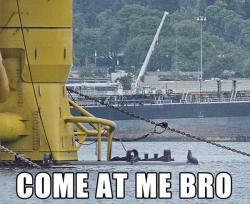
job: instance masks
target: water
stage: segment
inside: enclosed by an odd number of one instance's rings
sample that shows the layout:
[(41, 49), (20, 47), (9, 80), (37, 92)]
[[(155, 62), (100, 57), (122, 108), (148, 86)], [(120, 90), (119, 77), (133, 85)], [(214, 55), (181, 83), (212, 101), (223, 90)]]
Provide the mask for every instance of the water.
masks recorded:
[[(207, 144), (195, 142), (138, 142), (134, 143), (125, 143), (126, 148), (130, 149), (134, 148), (139, 150), (140, 154), (149, 153), (150, 157), (155, 153), (162, 154), (164, 149), (172, 149), (172, 154), (176, 161), (186, 161), (186, 155), (188, 150), (191, 149), (194, 155), (199, 159), (200, 163), (198, 166), (192, 165), (170, 166), (142, 166), (130, 166), (80, 166), (76, 169), (58, 169), (55, 171), (64, 171), (87, 172), (90, 174), (89, 184), (90, 200), (55, 200), (50, 199), (46, 200), (39, 200), (35, 198), (28, 200), (18, 200), (16, 194), (16, 176), (21, 170), (16, 169), (0, 170), (0, 179), (1, 183), (0, 188), (0, 204), (7, 203), (15, 204), (16, 203), (32, 203), (37, 204), (44, 203), (48, 204), (53, 203), (67, 204), (76, 203), (85, 203), (89, 204), (98, 203), (131, 203), (148, 203), (152, 204), (157, 203), (215, 203), (250, 204), (250, 187), (249, 183), (250, 175), (250, 158), (249, 158), (217, 148)], [(233, 178), (233, 193), (230, 199), (226, 200), (215, 199), (211, 200), (181, 200), (178, 198), (179, 192), (179, 184), (178, 177), (179, 173), (184, 171), (193, 172), (193, 173), (202, 172), (210, 172), (214, 174), (224, 171), (229, 172)], [(153, 172), (172, 172), (172, 189), (173, 198), (170, 200), (136, 200), (135, 197), (134, 174), (138, 171)], [(95, 183), (98, 172), (121, 172), (125, 171), (129, 172), (129, 179), (126, 184), (126, 200), (95, 200)], [(96, 159), (95, 152), (95, 145), (82, 148), (79, 154), (80, 158)], [(245, 151), (250, 152), (250, 143), (231, 142), (223, 144)], [(125, 152), (122, 148), (120, 143), (118, 142), (113, 144), (113, 155), (123, 156)], [(104, 141), (103, 146), (103, 155), (105, 155), (106, 144)], [(34, 170), (31, 170), (33, 174), (38, 173)]]
[[(231, 117), (209, 118), (192, 118), (170, 119), (166, 119), (170, 126), (199, 136), (213, 138), (235, 138), (244, 136), (249, 138), (250, 134), (250, 117), (249, 116), (245, 117)], [(116, 135), (123, 137), (127, 137), (130, 135), (139, 136), (152, 130), (152, 125), (144, 122), (145, 121), (131, 120), (126, 120), (122, 121), (117, 121), (118, 127)], [(160, 135), (161, 137), (176, 136), (180, 138), (180, 136), (167, 131), (164, 135)], [(157, 122), (161, 122), (165, 120), (154, 120)]]

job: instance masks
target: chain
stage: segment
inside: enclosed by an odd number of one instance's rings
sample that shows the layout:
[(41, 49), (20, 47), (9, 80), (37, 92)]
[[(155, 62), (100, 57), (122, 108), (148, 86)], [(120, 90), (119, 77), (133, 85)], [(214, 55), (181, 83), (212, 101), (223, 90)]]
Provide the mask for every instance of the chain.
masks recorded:
[[(167, 131), (168, 125), (169, 124), (165, 122), (161, 122), (163, 123), (156, 124), (153, 131), (151, 131), (139, 137), (135, 138), (117, 138), (113, 137), (113, 141), (129, 142), (133, 142), (145, 139), (150, 136), (152, 136), (156, 134), (160, 135), (161, 134)], [(159, 129), (160, 128), (162, 129)]]
[(23, 156), (19, 154), (18, 154), (11, 150), (1, 145), (0, 146), (0, 152), (4, 152), (16, 157), (17, 158), (29, 166), (39, 169), (42, 169), (42, 167), (35, 163), (29, 160)]
[[(109, 108), (113, 109), (127, 115), (136, 119), (142, 120), (155, 126), (154, 131), (144, 135), (138, 138), (124, 140), (127, 141), (137, 141), (143, 139), (144, 139), (150, 135), (155, 134), (161, 134), (165, 132), (165, 131), (169, 131), (198, 141), (204, 142), (211, 145), (215, 146), (219, 148), (243, 155), (244, 156), (250, 157), (250, 154), (246, 152), (217, 143), (206, 139), (201, 137), (195, 136), (180, 130), (173, 128), (169, 127), (167, 122), (157, 123), (156, 122), (146, 118), (140, 116), (123, 109), (119, 107), (116, 107), (105, 102), (90, 96), (80, 93), (77, 91), (67, 88), (69, 89), (67, 89), (71, 96), (72, 97), (71, 93), (73, 93), (85, 98), (85, 99), (94, 101)], [(158, 126), (164, 129), (161, 131), (157, 130)], [(121, 139), (116, 139), (114, 140), (121, 141)]]
[(71, 96), (74, 101), (75, 101), (72, 96), (71, 93), (73, 93), (77, 94), (82, 97), (83, 97), (88, 100), (91, 100), (95, 102), (110, 108), (127, 115), (133, 118), (144, 121), (153, 125), (157, 125), (157, 123), (156, 122), (146, 118), (140, 116), (130, 112), (126, 110), (119, 107), (116, 107), (98, 99), (87, 95), (85, 95), (77, 91), (67, 88), (67, 89)]
[[(119, 141), (121, 144), (125, 152), (127, 152), (127, 150), (123, 142), (133, 142), (145, 139), (150, 136), (152, 136), (156, 134), (161, 134), (167, 130), (168, 124), (164, 122), (165, 123), (160, 123), (156, 125), (155, 126), (154, 131), (149, 131), (151, 132), (147, 133), (140, 137), (134, 138), (117, 138), (113, 137), (113, 141)], [(158, 130), (158, 127), (161, 127), (162, 129), (163, 130)]]
[(250, 154), (243, 151), (238, 150), (224, 145), (222, 145), (218, 143), (208, 140), (204, 138), (192, 135), (188, 133), (184, 132), (183, 131), (168, 127), (167, 130), (168, 130), (175, 133), (180, 134), (180, 135), (185, 136), (189, 138), (193, 139), (210, 144), (217, 147), (230, 151), (236, 153), (249, 157), (250, 157)]

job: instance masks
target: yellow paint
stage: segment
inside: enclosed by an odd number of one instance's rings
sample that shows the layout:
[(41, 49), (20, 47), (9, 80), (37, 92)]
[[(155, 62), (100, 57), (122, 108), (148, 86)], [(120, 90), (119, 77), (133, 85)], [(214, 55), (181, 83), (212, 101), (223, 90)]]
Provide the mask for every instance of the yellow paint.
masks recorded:
[(0, 94), (1, 92), (0, 97), (0, 102), (4, 102), (8, 99), (10, 92), (9, 83), (5, 68), (2, 62), (2, 56), (0, 52)]
[(16, 141), (19, 137), (24, 136), (26, 135), (25, 130), (25, 125), (22, 121), (21, 117), (18, 115), (11, 113), (0, 113), (0, 135), (2, 142), (7, 142)]
[[(52, 151), (52, 156), (55, 161), (66, 160), (78, 160), (77, 150), (81, 147), (74, 141), (77, 136), (80, 142), (84, 142), (87, 136), (101, 136), (106, 135), (109, 139), (109, 150), (112, 142), (112, 133), (115, 127), (115, 123), (102, 119), (98, 119), (88, 112), (75, 104), (69, 103), (65, 84), (72, 65), (72, 0), (19, 0), (22, 22), (23, 20), (24, 34), (28, 56), (25, 51), (22, 33), (16, 0), (0, 0), (0, 50), (3, 59), (0, 65), (0, 86), (0, 143), (5, 146), (14, 151), (24, 155), (32, 160), (43, 160), (44, 153)], [(70, 112), (70, 104), (84, 115), (83, 117), (73, 117)], [(12, 157), (4, 153), (0, 153), (0, 159), (5, 160), (12, 160)], [(94, 129), (89, 129), (81, 123), (89, 123)], [(103, 131), (98, 131), (100, 126), (102, 130), (108, 130), (108, 135)], [(28, 59), (30, 63), (30, 69), (28, 65)], [(76, 126), (77, 132), (73, 131)], [(45, 125), (43, 130), (42, 122)], [(112, 156), (108, 154), (108, 159)]]
[(113, 134), (112, 136), (113, 133), (112, 132), (108, 132), (108, 139), (107, 154), (107, 160), (111, 160), (112, 150), (112, 140)]

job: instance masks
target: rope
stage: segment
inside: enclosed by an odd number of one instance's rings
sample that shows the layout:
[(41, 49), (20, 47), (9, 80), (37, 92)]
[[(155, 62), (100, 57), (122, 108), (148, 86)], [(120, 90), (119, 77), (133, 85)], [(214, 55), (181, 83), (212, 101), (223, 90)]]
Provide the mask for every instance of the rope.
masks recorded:
[(97, 139), (94, 141), (90, 143), (82, 143), (78, 141), (80, 140), (76, 139), (75, 141), (79, 144), (85, 146), (89, 146), (95, 144), (97, 141)]
[(125, 152), (127, 152), (127, 150), (122, 140), (120, 140), (120, 142)]

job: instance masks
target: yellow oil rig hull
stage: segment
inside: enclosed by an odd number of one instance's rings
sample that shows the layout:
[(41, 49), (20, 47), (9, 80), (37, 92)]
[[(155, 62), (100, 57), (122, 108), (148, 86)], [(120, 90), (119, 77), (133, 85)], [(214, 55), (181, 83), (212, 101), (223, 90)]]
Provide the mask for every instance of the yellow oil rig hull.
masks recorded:
[[(83, 144), (87, 136), (94, 136), (98, 138), (98, 160), (101, 160), (101, 142), (103, 134), (108, 137), (108, 153), (107, 158), (111, 159), (112, 137), (112, 133), (116, 125), (112, 121), (96, 118), (69, 99), (65, 85), (69, 73), (72, 65), (72, 0), (0, 0), (0, 144), (20, 154), (24, 154), (28, 158), (35, 161), (40, 161), (44, 159), (44, 154), (49, 152), (55, 161), (71, 161), (78, 160), (77, 152), (81, 146), (75, 142), (76, 138)], [(82, 115), (82, 117), (73, 117), (70, 112), (70, 106), (74, 106)], [(0, 160), (13, 160), (13, 157), (3, 152), (0, 152)], [(89, 123), (94, 128), (90, 130), (82, 124)]]

